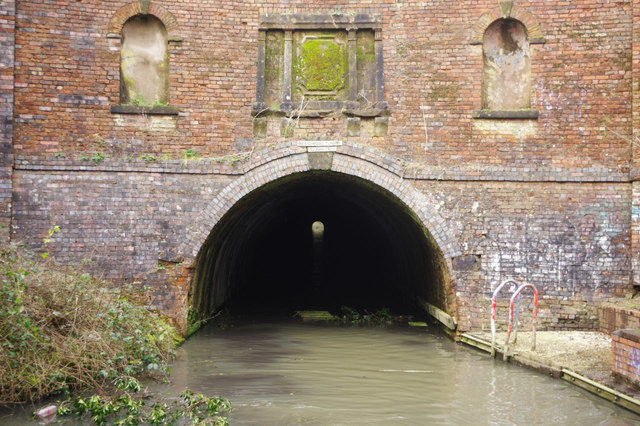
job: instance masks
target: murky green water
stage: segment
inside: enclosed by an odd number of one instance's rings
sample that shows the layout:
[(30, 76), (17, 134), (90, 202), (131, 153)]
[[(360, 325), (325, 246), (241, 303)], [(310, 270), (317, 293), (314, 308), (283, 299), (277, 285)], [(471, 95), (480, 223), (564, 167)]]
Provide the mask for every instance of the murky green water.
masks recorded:
[(509, 365), (451, 341), (437, 332), (418, 328), (347, 328), (296, 323), (275, 322), (243, 325), (225, 329), (208, 328), (193, 336), (183, 347), (174, 367), (174, 383), (169, 387), (159, 387), (157, 391), (176, 394), (186, 387), (198, 392), (223, 395), (231, 400), (234, 409), (230, 418), (231, 424), (272, 425), (310, 424), (319, 425), (453, 424), (457, 425), (504, 424), (627, 425), (640, 423), (639, 417), (561, 381), (520, 367)]
[[(213, 326), (202, 330), (184, 343), (174, 364), (171, 385), (151, 385), (150, 389), (169, 398), (175, 397), (186, 388), (211, 395), (221, 395), (230, 399), (234, 408), (230, 418), (231, 425), (383, 425), (396, 424), (419, 425), (528, 425), (532, 424), (593, 425), (625, 425), (640, 424), (640, 417), (559, 380), (493, 359), (482, 353), (454, 343), (440, 333), (424, 328), (393, 327), (389, 328), (355, 328), (313, 325), (289, 322), (239, 324), (222, 330)], [(9, 417), (0, 416), (0, 424), (24, 424), (28, 419), (23, 413)], [(64, 424), (75, 422), (68, 418)]]

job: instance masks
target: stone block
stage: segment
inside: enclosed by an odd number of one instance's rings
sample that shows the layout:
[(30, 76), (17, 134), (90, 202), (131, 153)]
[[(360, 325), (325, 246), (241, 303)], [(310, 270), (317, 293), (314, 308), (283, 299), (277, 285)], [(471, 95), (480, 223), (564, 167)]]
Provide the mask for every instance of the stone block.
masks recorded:
[(280, 135), (281, 137), (290, 138), (294, 136), (294, 132), (295, 120), (294, 120), (287, 118), (282, 118), (280, 124)]
[(375, 136), (382, 137), (387, 135), (388, 131), (389, 118), (387, 117), (376, 117), (375, 119), (374, 130)]
[(267, 135), (267, 119), (265, 118), (254, 118), (253, 123), (253, 134), (254, 138), (258, 139), (262, 139), (266, 137)]
[(308, 154), (308, 158), (310, 169), (315, 170), (330, 170), (332, 165), (333, 157), (333, 152), (312, 152)]
[(348, 118), (347, 121), (347, 136), (350, 137), (355, 137), (360, 136), (360, 118)]

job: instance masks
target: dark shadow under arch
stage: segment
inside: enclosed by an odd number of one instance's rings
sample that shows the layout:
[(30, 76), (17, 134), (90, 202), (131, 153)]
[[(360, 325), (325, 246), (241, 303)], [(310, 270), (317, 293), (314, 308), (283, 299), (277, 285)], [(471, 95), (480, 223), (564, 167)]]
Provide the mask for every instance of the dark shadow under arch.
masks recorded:
[[(198, 253), (191, 288), (191, 308), (202, 316), (210, 315), (221, 307), (229, 304), (256, 309), (282, 308), (291, 312), (300, 309), (334, 309), (342, 305), (371, 310), (386, 307), (403, 310), (420, 308), (424, 300), (451, 313), (451, 292), (446, 260), (437, 244), (412, 211), (396, 197), (386, 190), (363, 179), (340, 173), (325, 171), (310, 171), (286, 176), (254, 190), (237, 202), (218, 222)], [(324, 224), (321, 248), (314, 242), (311, 226), (316, 220)]]

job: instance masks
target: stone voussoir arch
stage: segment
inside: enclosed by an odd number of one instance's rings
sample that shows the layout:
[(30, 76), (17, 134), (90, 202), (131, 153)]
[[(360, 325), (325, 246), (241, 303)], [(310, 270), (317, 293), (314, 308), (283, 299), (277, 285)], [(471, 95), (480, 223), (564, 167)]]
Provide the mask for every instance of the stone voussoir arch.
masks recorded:
[[(436, 202), (418, 190), (402, 177), (402, 166), (394, 159), (369, 148), (357, 145), (345, 144), (338, 147), (333, 154), (330, 168), (324, 170), (360, 178), (380, 187), (394, 195), (414, 213), (429, 232), (442, 252), (445, 261), (450, 265), (451, 259), (461, 255), (461, 249), (445, 220), (435, 208)], [(313, 170), (307, 150), (292, 143), (275, 149), (270, 149), (256, 157), (245, 169), (246, 173), (231, 183), (220, 192), (195, 219), (183, 239), (184, 243), (178, 249), (178, 258), (189, 264), (194, 263), (200, 250), (216, 225), (237, 202), (250, 193), (269, 183), (284, 177)]]

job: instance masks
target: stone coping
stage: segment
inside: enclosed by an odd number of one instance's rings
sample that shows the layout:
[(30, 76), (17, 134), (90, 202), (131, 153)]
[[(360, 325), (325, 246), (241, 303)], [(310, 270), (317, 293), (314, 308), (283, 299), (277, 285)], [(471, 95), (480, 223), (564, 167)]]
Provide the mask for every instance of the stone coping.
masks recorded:
[(377, 14), (371, 14), (355, 13), (351, 14), (335, 13), (330, 14), (266, 14), (260, 15), (260, 29), (343, 29), (349, 29), (353, 27), (362, 28), (380, 28), (382, 24), (381, 16)]
[(628, 340), (632, 341), (636, 343), (640, 343), (640, 330), (634, 329), (620, 329), (622, 330), (617, 330), (612, 333), (612, 335)]

